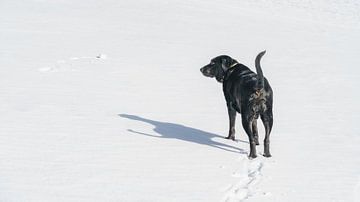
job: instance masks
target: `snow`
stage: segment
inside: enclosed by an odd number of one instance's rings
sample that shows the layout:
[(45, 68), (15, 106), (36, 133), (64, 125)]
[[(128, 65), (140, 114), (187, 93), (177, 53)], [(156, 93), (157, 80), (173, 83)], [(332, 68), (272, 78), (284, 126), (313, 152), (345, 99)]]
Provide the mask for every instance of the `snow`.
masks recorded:
[[(297, 0), (252, 1), (248, 0), (205, 1), (199, 0), (148, 1), (38, 0), (16, 1), (2, 0), (0, 7), (0, 201), (230, 201), (258, 202), (263, 201), (360, 202), (360, 150), (359, 143), (360, 97), (357, 89), (360, 84), (360, 2), (356, 0), (303, 1)], [(220, 83), (201, 75), (199, 69), (217, 55), (227, 54), (253, 69), (255, 56), (265, 48), (267, 52), (261, 61), (264, 74), (269, 80), (274, 91), (274, 126), (271, 136), (271, 158), (261, 157), (263, 146), (258, 146), (259, 157), (250, 161), (247, 157), (249, 146), (238, 117), (235, 143), (226, 139), (228, 120)], [(264, 138), (264, 131), (260, 126), (260, 137)]]

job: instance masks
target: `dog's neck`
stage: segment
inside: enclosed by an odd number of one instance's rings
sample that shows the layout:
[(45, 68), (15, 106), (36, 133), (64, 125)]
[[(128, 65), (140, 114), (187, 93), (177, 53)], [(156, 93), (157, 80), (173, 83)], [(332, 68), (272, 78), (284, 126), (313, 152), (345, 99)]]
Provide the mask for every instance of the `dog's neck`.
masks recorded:
[(225, 73), (224, 77), (224, 81), (225, 79), (226, 81), (229, 76), (230, 75), (231, 75), (235, 68), (233, 68), (239, 64), (238, 62), (234, 62), (227, 70)]

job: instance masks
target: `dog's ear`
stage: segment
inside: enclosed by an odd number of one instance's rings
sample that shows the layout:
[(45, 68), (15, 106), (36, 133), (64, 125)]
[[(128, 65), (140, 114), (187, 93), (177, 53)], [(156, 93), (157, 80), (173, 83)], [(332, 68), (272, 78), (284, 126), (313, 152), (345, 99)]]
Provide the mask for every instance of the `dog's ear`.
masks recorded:
[(230, 67), (232, 63), (232, 59), (229, 57), (230, 58), (226, 57), (224, 58), (222, 58), (221, 63), (222, 68), (225, 72)]

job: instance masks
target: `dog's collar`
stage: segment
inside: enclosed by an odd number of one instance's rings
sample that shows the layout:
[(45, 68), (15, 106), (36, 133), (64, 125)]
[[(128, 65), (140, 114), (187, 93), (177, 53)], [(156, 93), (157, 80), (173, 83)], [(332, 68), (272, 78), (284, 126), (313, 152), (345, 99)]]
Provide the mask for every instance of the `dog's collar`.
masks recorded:
[(236, 62), (230, 66), (225, 73), (225, 76), (224, 81), (226, 77), (227, 78), (234, 70), (234, 67), (240, 63)]
[(239, 63), (236, 62), (229, 67), (230, 68), (232, 68), (239, 64)]

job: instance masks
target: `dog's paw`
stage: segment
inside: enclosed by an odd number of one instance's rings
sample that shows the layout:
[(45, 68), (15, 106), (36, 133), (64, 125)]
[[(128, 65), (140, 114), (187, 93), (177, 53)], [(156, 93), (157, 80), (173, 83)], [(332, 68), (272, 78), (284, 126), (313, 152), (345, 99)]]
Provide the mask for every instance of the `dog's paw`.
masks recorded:
[(269, 158), (273, 156), (269, 153), (264, 153), (263, 156), (267, 158)]
[(257, 158), (257, 154), (253, 153), (248, 156), (248, 157), (250, 160), (253, 159)]
[(235, 141), (235, 136), (229, 136), (224, 139), (227, 139)]

